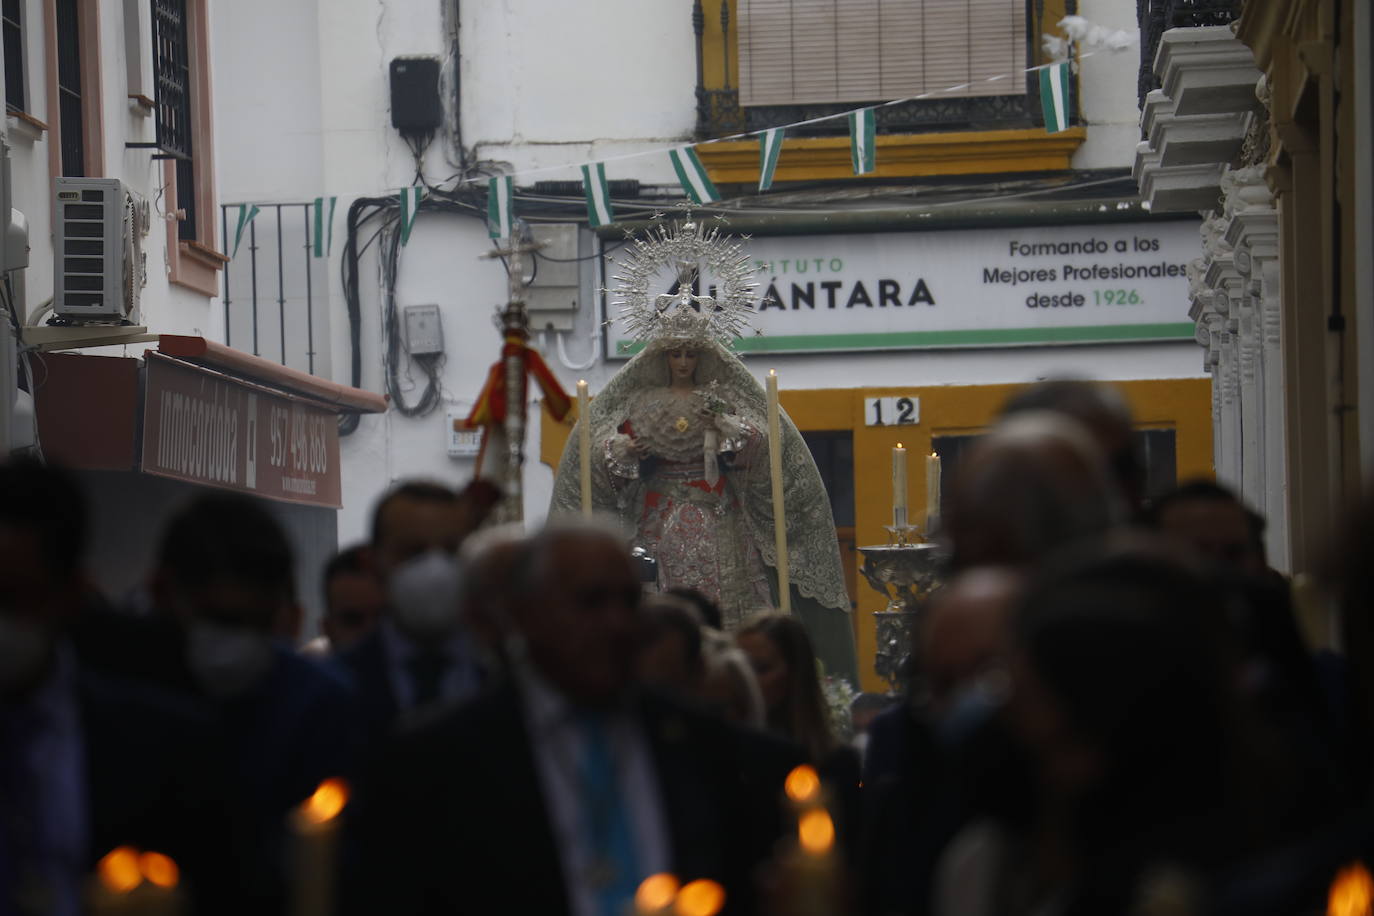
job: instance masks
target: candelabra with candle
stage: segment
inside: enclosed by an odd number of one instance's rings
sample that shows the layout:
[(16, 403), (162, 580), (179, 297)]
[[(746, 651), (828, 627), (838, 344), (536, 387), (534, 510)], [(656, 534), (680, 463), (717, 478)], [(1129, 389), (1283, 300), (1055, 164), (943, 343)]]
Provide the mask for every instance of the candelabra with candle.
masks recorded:
[[(883, 596), (887, 603), (883, 610), (875, 612), (877, 643), (873, 670), (897, 692), (905, 688), (904, 670), (910, 653), (910, 640), (920, 602), (937, 586), (943, 554), (936, 544), (918, 539), (917, 528), (908, 522), (907, 449), (899, 442), (893, 450), (893, 524), (884, 528), (889, 534), (888, 544), (858, 547), (864, 558), (861, 572), (868, 583)], [(939, 521), (940, 458), (933, 454), (926, 458), (926, 536)]]

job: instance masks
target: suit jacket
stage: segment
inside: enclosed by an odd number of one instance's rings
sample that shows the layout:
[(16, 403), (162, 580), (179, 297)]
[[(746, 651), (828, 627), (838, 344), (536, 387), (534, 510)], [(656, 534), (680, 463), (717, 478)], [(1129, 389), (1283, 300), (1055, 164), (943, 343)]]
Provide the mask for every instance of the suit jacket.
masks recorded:
[[(375, 773), (357, 813), (360, 887), (345, 897), (363, 912), (486, 914), (500, 912), (557, 914), (570, 912), (560, 863), (516, 687), (506, 683), (400, 736)], [(683, 882), (707, 876), (727, 889), (727, 912), (752, 911), (751, 871), (768, 855), (782, 827), (781, 785), (789, 768), (803, 761), (800, 750), (762, 735), (746, 733), (664, 697), (642, 695), (633, 707), (652, 752), (667, 823), (674, 872)]]
[(369, 745), (374, 747), (389, 737), (394, 729), (400, 712), (399, 704), (389, 675), (386, 651), (379, 631), (375, 630), (356, 645), (335, 657), (333, 664), (350, 680), (356, 694), (355, 699)]

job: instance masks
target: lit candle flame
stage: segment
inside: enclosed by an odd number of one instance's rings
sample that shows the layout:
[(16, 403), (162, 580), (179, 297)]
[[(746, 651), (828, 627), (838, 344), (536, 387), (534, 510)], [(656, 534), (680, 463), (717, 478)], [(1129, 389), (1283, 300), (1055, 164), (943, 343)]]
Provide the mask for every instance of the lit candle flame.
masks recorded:
[(828, 854), (833, 847), (835, 835), (833, 822), (826, 811), (818, 808), (807, 812), (800, 817), (798, 825), (798, 833), (800, 845), (807, 853), (818, 856)]
[(175, 888), (179, 882), (179, 868), (171, 858), (163, 854), (155, 852), (144, 852), (139, 858), (138, 863), (139, 869), (143, 877), (151, 883), (165, 889)]
[(313, 823), (322, 824), (337, 817), (348, 801), (349, 791), (346, 783), (340, 779), (327, 779), (321, 784), (307, 801), (302, 804), (301, 811), (304, 817)]
[(679, 881), (674, 875), (667, 873), (658, 873), (645, 878), (636, 891), (634, 901), (636, 914), (651, 914), (663, 911), (672, 905), (678, 893)]
[(97, 873), (102, 886), (117, 894), (129, 893), (141, 884), (143, 879), (138, 852), (130, 847), (118, 847), (102, 858), (97, 865)]
[(772, 376), (776, 376), (776, 370), (774, 369), (770, 369), (769, 371), (769, 375)]
[(900, 449), (904, 448), (904, 447), (903, 443), (899, 441), (896, 446), (896, 448)]
[(721, 885), (708, 879), (698, 879), (682, 887), (677, 896), (674, 912), (677, 916), (715, 916), (723, 907), (725, 900), (725, 891)]
[(787, 777), (784, 786), (785, 791), (789, 799), (798, 804), (809, 803), (817, 800), (821, 786), (819, 777), (815, 769), (808, 765), (801, 765), (792, 770)]
[(1331, 884), (1328, 901), (1327, 916), (1371, 916), (1374, 899), (1374, 879), (1364, 865), (1358, 862), (1340, 870)]

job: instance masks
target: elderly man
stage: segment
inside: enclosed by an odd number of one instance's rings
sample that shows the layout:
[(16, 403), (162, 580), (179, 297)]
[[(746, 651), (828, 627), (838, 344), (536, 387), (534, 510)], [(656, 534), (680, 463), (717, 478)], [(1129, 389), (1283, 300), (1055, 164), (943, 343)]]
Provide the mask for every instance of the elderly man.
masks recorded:
[(512, 673), (503, 685), (403, 736), (378, 773), (359, 825), (370, 892), (355, 897), (363, 911), (383, 905), (409, 913), (533, 912), (585, 916), (625, 912), (641, 879), (651, 874), (670, 871), (684, 881), (706, 877), (724, 884), (731, 905), (748, 907), (749, 870), (767, 854), (777, 827), (777, 793), (796, 752), (744, 733), (635, 687), (635, 662), (641, 636), (640, 587), (627, 551), (616, 535), (590, 527), (559, 527), (534, 536), (520, 559), (505, 637)]

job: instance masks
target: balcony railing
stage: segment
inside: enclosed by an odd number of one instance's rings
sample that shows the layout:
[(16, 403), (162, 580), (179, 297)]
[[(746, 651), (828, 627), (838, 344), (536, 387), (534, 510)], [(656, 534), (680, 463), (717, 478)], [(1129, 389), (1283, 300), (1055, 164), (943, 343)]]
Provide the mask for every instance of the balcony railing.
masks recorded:
[(1172, 28), (1227, 25), (1240, 17), (1243, 0), (1137, 0), (1137, 15), (1141, 38), (1141, 58), (1138, 81), (1138, 103), (1143, 108), (1145, 97), (1150, 91), (1160, 88), (1160, 83), (1153, 71), (1154, 61), (1162, 34)]
[[(697, 136), (703, 139), (776, 127), (852, 110), (864, 103), (829, 103), (741, 106), (737, 67), (731, 49), (735, 2), (724, 0), (719, 3), (719, 30), (708, 28), (702, 0), (694, 0), (692, 16), (696, 55)], [(934, 131), (982, 130), (1037, 126), (1042, 122), (1037, 79), (1021, 77), (1006, 82), (1017, 91), (1004, 95), (921, 99), (876, 109), (878, 133), (916, 133)], [(1027, 3), (1026, 59), (1035, 62), (1043, 2)], [(837, 118), (801, 128), (789, 134), (820, 136), (843, 133), (848, 129), (845, 119)], [(721, 60), (721, 72), (706, 73), (706, 59)], [(866, 102), (888, 101), (877, 94)], [(1076, 112), (1076, 103), (1071, 99), (1070, 112)]]

